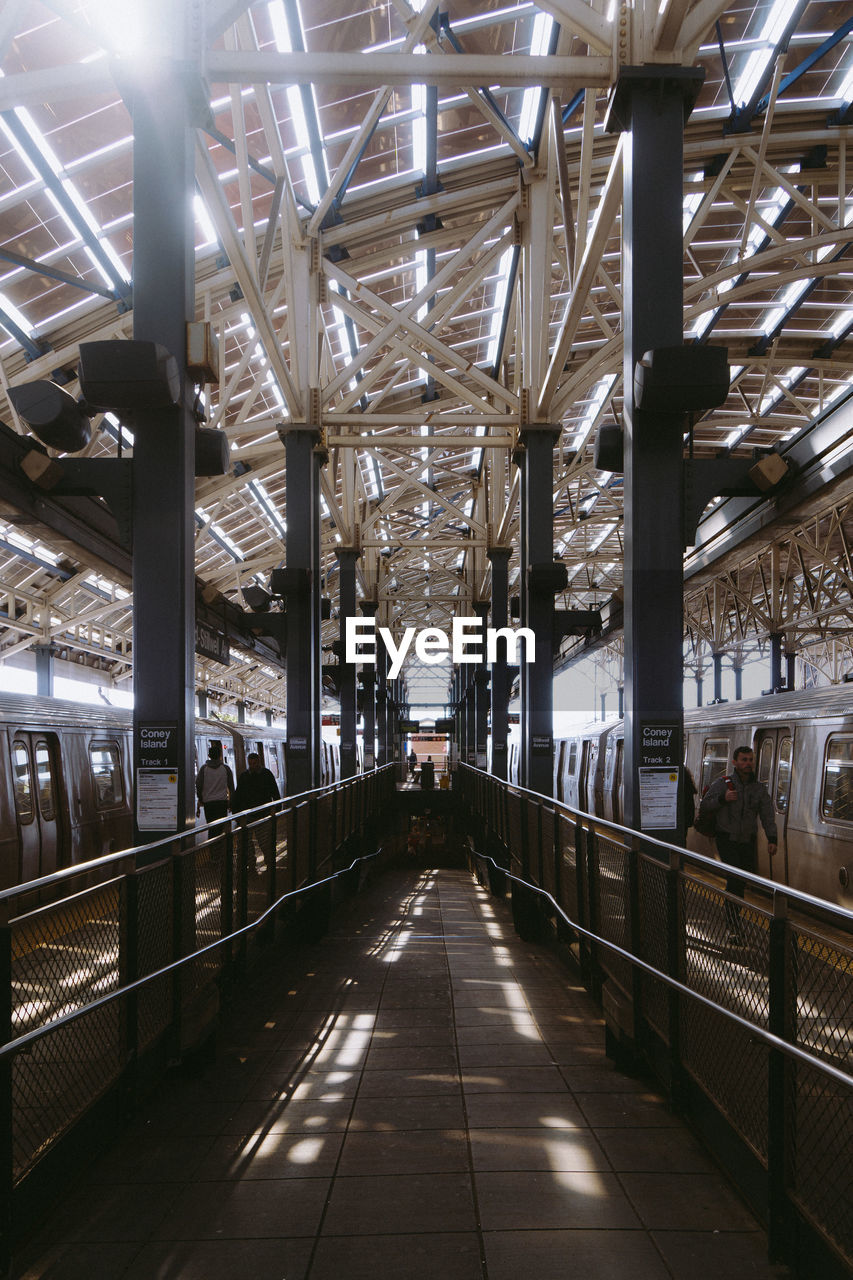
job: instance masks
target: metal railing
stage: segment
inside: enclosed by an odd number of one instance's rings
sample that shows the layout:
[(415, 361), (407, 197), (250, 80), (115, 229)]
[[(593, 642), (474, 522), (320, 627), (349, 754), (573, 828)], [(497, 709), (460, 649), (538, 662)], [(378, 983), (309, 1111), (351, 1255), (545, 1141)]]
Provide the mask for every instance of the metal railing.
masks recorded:
[(117, 1116), (139, 1089), (141, 1071), (149, 1079), (200, 1041), (213, 1024), (221, 988), (243, 969), (251, 936), (271, 936), (287, 902), (296, 908), (287, 921), (304, 936), (321, 935), (328, 920), (334, 883), (358, 880), (359, 864), (375, 856), (378, 823), (395, 791), (393, 765), (328, 787), (284, 799), (151, 844), (101, 858), (0, 893), (0, 957), (4, 1006), (0, 1015), (0, 1104), (2, 1108), (0, 1170), (5, 1192), (0, 1234), (8, 1267), (13, 1202), (36, 1170), (44, 1168), (60, 1141), (108, 1097)]
[(510, 880), (516, 929), (525, 937), (539, 936), (548, 918), (569, 943), (592, 992), (604, 1005), (611, 1051), (636, 1054), (668, 1091), (675, 1106), (692, 1122), (768, 1228), (772, 1256), (797, 1266), (800, 1274), (827, 1277), (853, 1273), (853, 913), (755, 876), (738, 873), (747, 884), (745, 900), (726, 893), (720, 862), (642, 836), (461, 765), (456, 786), (472, 827), (477, 859), (497, 893)]

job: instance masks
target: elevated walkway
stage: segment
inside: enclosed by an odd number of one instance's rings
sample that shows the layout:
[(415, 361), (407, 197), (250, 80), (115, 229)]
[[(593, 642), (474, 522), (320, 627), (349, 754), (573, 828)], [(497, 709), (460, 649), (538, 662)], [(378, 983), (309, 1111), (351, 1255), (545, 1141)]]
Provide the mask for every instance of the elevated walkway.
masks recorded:
[(490, 897), (466, 871), (413, 866), (383, 873), (337, 911), (322, 943), (270, 947), (267, 964), (239, 994), (223, 1023), (215, 1060), (168, 1078), (112, 1151), (92, 1166), (15, 1259), (15, 1280), (73, 1280), (94, 1275), (111, 1280), (371, 1280), (517, 1280), (528, 1273), (541, 1280), (580, 1276), (593, 1280), (767, 1280), (787, 1273), (766, 1263), (766, 1236), (659, 1095), (638, 1080), (618, 1073), (605, 1055), (600, 1011), (550, 950), (518, 940), (508, 904)]

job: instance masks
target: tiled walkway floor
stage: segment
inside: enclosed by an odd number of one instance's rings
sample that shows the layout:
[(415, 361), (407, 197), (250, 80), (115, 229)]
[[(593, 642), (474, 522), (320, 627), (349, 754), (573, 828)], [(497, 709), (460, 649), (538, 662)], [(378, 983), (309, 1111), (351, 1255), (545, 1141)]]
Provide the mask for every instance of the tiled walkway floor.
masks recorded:
[(655, 1092), (615, 1071), (603, 1053), (603, 1031), (596, 1007), (548, 952), (517, 940), (505, 905), (497, 904), (462, 871), (390, 872), (338, 912), (323, 943), (288, 953), (253, 981), (226, 1022), (217, 1058), (198, 1078), (170, 1080), (117, 1147), (93, 1167), (17, 1264), (15, 1280), (368, 1280), (665, 1280), (763, 1280), (780, 1273), (766, 1263), (765, 1238), (743, 1206)]

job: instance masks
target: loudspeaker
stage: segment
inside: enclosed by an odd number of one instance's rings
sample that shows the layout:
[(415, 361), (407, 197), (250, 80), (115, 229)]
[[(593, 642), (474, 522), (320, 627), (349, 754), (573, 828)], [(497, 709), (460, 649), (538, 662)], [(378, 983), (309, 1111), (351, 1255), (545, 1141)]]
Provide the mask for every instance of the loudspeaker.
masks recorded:
[(645, 353), (634, 369), (634, 398), (636, 406), (645, 411), (672, 413), (706, 410), (721, 405), (727, 399), (730, 382), (727, 348), (695, 345), (657, 348)]

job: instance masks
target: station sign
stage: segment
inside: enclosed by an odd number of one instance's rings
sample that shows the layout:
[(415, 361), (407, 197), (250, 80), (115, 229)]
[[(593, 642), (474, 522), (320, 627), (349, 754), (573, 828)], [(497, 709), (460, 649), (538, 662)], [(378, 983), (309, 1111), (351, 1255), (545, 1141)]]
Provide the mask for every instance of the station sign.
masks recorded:
[(227, 636), (213, 627), (196, 618), (195, 637), (195, 651), (199, 656), (207, 658), (226, 666), (230, 665), (230, 649)]
[(404, 734), (409, 734), (418, 733), (420, 730), (420, 722), (415, 720), (400, 720), (400, 732)]
[(437, 719), (435, 723), (435, 730), (436, 734), (453, 734), (455, 727), (455, 721), (450, 717), (445, 719)]

